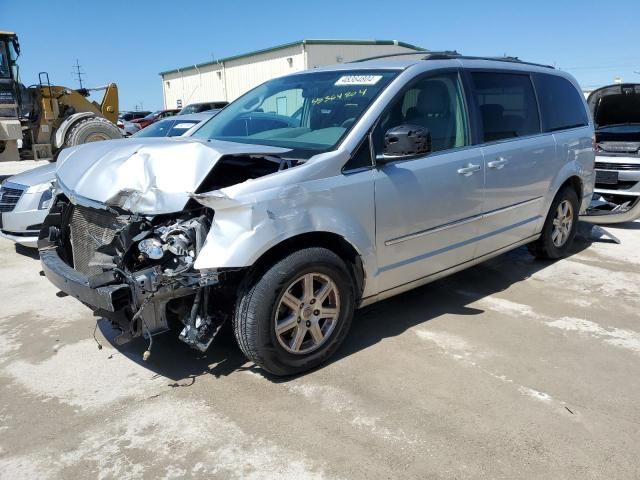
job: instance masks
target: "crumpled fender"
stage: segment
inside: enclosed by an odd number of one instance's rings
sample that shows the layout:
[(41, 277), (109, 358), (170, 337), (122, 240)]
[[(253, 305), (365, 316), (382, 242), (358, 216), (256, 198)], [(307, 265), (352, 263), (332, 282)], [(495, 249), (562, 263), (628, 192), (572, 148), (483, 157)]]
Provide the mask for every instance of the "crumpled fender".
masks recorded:
[[(375, 276), (377, 265), (375, 254), (375, 233), (374, 188), (371, 179), (372, 172), (363, 172), (353, 175), (338, 175), (313, 180), (314, 165), (303, 165), (277, 174), (208, 193), (191, 195), (200, 203), (214, 210), (214, 218), (204, 245), (195, 262), (196, 270), (250, 267), (267, 251), (285, 240), (304, 233), (326, 232), (339, 235), (352, 245), (361, 257), (367, 279)], [(295, 181), (296, 176), (311, 178), (306, 181)], [(272, 181), (277, 176), (277, 185)]]

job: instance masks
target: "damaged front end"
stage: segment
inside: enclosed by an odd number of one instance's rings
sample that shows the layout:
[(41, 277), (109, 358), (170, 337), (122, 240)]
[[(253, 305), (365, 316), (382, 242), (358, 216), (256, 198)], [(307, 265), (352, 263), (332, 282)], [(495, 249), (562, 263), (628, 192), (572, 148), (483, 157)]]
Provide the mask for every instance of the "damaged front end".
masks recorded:
[(135, 337), (144, 336), (152, 342), (152, 335), (172, 329), (180, 330), (180, 339), (202, 351), (207, 349), (225, 318), (225, 313), (232, 309), (223, 308), (225, 294), (220, 284), (220, 276), (232, 276), (233, 272), (202, 273), (193, 269), (194, 262), (201, 250), (212, 220), (213, 212), (194, 203), (193, 208), (186, 208), (179, 213), (150, 216), (135, 214), (116, 208), (93, 208), (73, 203), (63, 195), (59, 195), (40, 233), (39, 247), (44, 273), (60, 290), (79, 299), (93, 310), (95, 315), (108, 319), (114, 327), (122, 332), (115, 342), (122, 344)]

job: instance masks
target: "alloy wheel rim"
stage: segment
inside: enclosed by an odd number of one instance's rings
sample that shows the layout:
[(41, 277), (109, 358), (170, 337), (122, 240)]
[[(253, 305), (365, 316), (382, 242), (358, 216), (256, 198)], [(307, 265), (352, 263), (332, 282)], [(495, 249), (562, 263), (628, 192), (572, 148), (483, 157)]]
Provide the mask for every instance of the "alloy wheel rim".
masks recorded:
[(571, 204), (568, 200), (564, 200), (558, 205), (553, 223), (552, 240), (553, 244), (557, 247), (562, 247), (568, 240), (573, 224), (573, 208)]
[(340, 315), (340, 298), (337, 286), (333, 280), (326, 275), (314, 272), (302, 275), (292, 282), (284, 291), (280, 298), (276, 309), (274, 326), (276, 336), (281, 347), (290, 353), (297, 354), (306, 354), (318, 349), (325, 343), (334, 331)]

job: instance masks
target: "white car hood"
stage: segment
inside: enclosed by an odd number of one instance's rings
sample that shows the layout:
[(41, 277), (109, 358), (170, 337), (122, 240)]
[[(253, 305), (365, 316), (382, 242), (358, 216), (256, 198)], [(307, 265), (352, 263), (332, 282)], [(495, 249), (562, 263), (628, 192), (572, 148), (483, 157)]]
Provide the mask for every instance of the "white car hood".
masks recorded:
[(73, 203), (96, 207), (116, 206), (131, 212), (150, 215), (178, 212), (182, 210), (189, 199), (189, 194), (194, 192), (220, 158), (224, 155), (251, 154), (265, 154), (278, 155), (290, 150), (266, 146), (187, 138), (140, 138), (94, 142), (63, 150), (58, 157), (56, 175), (58, 186)]
[(51, 183), (55, 177), (56, 163), (48, 163), (46, 164), (23, 172), (7, 179), (7, 181), (13, 183), (30, 187)]

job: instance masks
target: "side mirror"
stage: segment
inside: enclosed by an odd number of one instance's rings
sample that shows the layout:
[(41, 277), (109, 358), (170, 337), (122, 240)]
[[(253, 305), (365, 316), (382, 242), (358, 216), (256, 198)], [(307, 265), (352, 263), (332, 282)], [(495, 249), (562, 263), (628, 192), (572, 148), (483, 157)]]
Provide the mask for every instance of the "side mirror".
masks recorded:
[(428, 128), (416, 125), (405, 124), (389, 129), (385, 134), (383, 155), (376, 159), (380, 163), (412, 158), (429, 153), (431, 150), (431, 136)]

